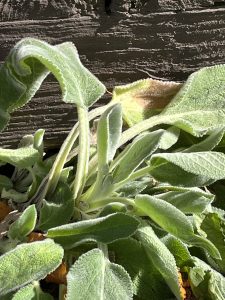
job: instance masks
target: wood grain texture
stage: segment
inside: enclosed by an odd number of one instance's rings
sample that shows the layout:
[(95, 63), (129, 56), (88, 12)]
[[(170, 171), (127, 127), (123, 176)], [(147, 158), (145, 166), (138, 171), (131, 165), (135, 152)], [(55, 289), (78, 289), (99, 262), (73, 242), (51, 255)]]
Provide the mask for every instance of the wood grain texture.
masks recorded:
[(162, 12), (167, 11), (193, 10), (194, 9), (210, 7), (212, 8), (225, 6), (225, 0), (85, 0), (19, 0), (0, 0), (0, 21), (27, 20), (31, 19), (34, 20), (43, 20), (48, 19), (78, 17), (88, 15), (86, 16), (98, 17), (106, 13), (140, 13), (144, 14), (158, 11)]
[(67, 18), (72, 16), (87, 15), (93, 15), (101, 13), (105, 10), (105, 4), (104, 0), (87, 0), (89, 1), (81, 0), (38, 0), (34, 1), (28, 0), (0, 0), (0, 20), (3, 21), (21, 20), (34, 19), (38, 20), (40, 19), (63, 18)]
[[(110, 91), (114, 85), (129, 83), (136, 80), (150, 76), (163, 79), (184, 81), (190, 73), (202, 67), (225, 62), (224, 46), (225, 42), (225, 7), (221, 4), (215, 7), (215, 1), (201, 0), (183, 0), (182, 3), (186, 3), (186, 10), (180, 8), (181, 1), (165, 1), (163, 6), (161, 1), (151, 1), (153, 12), (149, 12), (149, 1), (140, 0), (132, 1), (112, 1), (110, 6), (111, 14), (105, 12), (105, 2), (96, 0), (86, 1), (17, 1), (7, 0), (9, 1), (0, 1), (0, 14), (4, 21), (0, 22), (0, 63), (4, 60), (10, 48), (22, 38), (30, 36), (40, 38), (53, 44), (69, 41), (73, 41), (77, 47), (84, 65), (103, 81)], [(24, 108), (14, 113), (9, 126), (0, 136), (0, 145), (4, 147), (14, 145), (23, 134), (31, 133), (40, 127), (46, 129), (46, 148), (58, 147), (69, 130), (73, 125), (76, 119), (76, 113), (74, 108), (61, 102), (58, 85), (53, 78), (48, 78), (35, 98)], [(37, 19), (31, 18), (32, 14), (29, 7), (25, 11), (24, 4), (38, 3), (41, 16), (37, 15)], [(16, 9), (11, 14), (6, 12), (3, 18), (3, 7), (9, 3), (21, 5), (16, 15)], [(49, 3), (57, 9), (48, 14), (46, 9), (45, 19), (42, 18), (41, 7), (48, 7)], [(169, 7), (164, 5), (173, 2), (177, 3), (179, 10), (171, 11)], [(72, 10), (64, 10), (64, 14), (60, 17), (59, 10), (64, 5)], [(195, 3), (197, 8), (193, 10), (188, 10), (188, 4)], [(20, 20), (19, 11), (23, 14), (24, 20)], [(208, 7), (200, 10), (204, 3)], [(18, 15), (18, 21), (6, 21), (15, 19)], [(106, 97), (102, 101), (106, 101)]]

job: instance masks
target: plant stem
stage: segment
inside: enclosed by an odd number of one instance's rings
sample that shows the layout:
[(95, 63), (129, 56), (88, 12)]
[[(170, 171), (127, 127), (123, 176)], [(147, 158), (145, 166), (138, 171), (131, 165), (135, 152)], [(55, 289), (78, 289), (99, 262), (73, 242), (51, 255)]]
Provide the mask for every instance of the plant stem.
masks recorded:
[[(88, 113), (88, 117), (89, 121), (90, 121), (94, 119), (100, 115), (111, 105), (113, 104), (109, 103), (103, 106), (98, 107), (92, 110)], [(78, 154), (78, 147), (77, 147), (71, 151), (67, 158), (67, 162), (69, 161)]]
[(99, 247), (100, 251), (101, 249), (104, 255), (104, 257), (108, 259), (108, 248), (107, 244), (101, 243), (99, 241), (98, 245), (98, 249)]
[[(60, 151), (56, 157), (55, 161), (49, 174), (48, 181), (43, 192), (42, 200), (46, 195), (47, 194), (51, 195), (49, 194), (53, 193), (57, 185), (60, 175), (65, 163), (70, 160), (75, 156), (77, 155), (79, 151), (77, 147), (71, 152), (72, 146), (73, 148), (74, 143), (78, 137), (79, 133), (79, 122), (77, 122), (72, 129), (61, 147)], [(88, 115), (88, 119), (91, 120), (95, 118), (100, 115), (108, 108), (109, 104), (107, 104), (107, 105), (99, 107), (91, 111)], [(78, 115), (79, 121), (81, 121), (79, 117)]]
[(165, 116), (156, 115), (146, 120), (144, 120), (136, 124), (130, 128), (124, 131), (122, 134), (120, 142), (119, 147), (126, 143), (142, 132), (148, 130), (153, 127), (162, 123), (166, 123), (166, 119)]
[(65, 300), (66, 290), (66, 285), (62, 284), (60, 284), (59, 287), (59, 300)]
[(132, 181), (144, 176), (149, 173), (153, 168), (154, 170), (154, 167), (150, 165), (140, 169), (132, 174), (131, 176), (120, 182), (114, 185), (114, 186), (113, 190), (115, 191), (117, 190), (126, 184), (127, 182)]
[(49, 174), (49, 177), (47, 183), (43, 192), (43, 197), (42, 195), (43, 199), (47, 193), (49, 194), (53, 193), (56, 187), (61, 174), (61, 172), (63, 168), (66, 161), (68, 155), (72, 148), (74, 143), (78, 137), (79, 133), (78, 127), (78, 123), (76, 123), (72, 129), (61, 147), (59, 152), (56, 158)]
[(86, 179), (88, 171), (89, 151), (89, 125), (88, 112), (87, 108), (79, 107), (77, 109), (78, 113), (79, 125), (79, 149), (78, 156), (77, 169), (75, 179), (73, 183), (73, 195), (75, 202), (82, 192)]

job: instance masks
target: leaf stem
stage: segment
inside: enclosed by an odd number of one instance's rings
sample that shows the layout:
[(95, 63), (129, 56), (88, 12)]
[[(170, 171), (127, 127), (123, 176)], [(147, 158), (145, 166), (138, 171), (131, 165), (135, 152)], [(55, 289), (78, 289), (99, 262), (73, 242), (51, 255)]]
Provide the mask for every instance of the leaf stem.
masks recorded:
[(121, 137), (119, 147), (123, 145), (136, 136), (142, 132), (148, 130), (153, 127), (162, 123), (167, 123), (166, 120), (165, 116), (156, 115), (146, 120), (144, 120), (136, 124), (123, 132)]
[(75, 179), (73, 183), (73, 195), (75, 202), (82, 192), (86, 179), (88, 171), (89, 151), (89, 127), (88, 110), (87, 108), (79, 107), (77, 109), (78, 113), (79, 125), (79, 144), (77, 168)]
[(135, 172), (130, 176), (124, 180), (114, 185), (114, 186), (113, 190), (115, 191), (122, 187), (123, 186), (130, 181), (133, 181), (144, 176), (149, 173), (149, 172), (155, 168), (156, 167), (154, 167), (150, 165), (140, 169)]
[(43, 197), (42, 195), (43, 199), (48, 192), (49, 196), (52, 192), (53, 193), (56, 187), (61, 174), (61, 172), (66, 162), (67, 157), (72, 148), (74, 144), (74, 143), (78, 137), (79, 133), (78, 127), (78, 123), (76, 123), (72, 129), (61, 147), (59, 152), (50, 171), (47, 183), (43, 192)]
[(59, 300), (65, 300), (66, 290), (66, 285), (62, 284), (60, 284), (59, 287)]
[[(98, 107), (92, 110), (88, 113), (88, 117), (89, 121), (91, 121), (100, 115), (111, 105), (113, 104), (109, 103), (103, 106)], [(69, 161), (78, 154), (78, 147), (74, 148), (69, 154), (67, 159), (67, 163)]]
[(98, 247), (101, 251), (102, 249), (102, 251), (104, 255), (104, 257), (108, 259), (108, 248), (107, 244), (105, 244), (100, 242), (98, 243)]

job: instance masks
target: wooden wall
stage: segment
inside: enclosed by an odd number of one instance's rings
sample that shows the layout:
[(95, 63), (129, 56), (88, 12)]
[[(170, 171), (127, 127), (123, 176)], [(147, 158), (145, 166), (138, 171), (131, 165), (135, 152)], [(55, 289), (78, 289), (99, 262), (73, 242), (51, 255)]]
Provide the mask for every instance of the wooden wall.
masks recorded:
[[(150, 76), (167, 80), (183, 81), (192, 72), (204, 66), (225, 63), (225, 1), (207, 0), (93, 0), (86, 1), (76, 0), (0, 0), (0, 63), (2, 63), (13, 45), (23, 37), (36, 37), (54, 44), (72, 40), (78, 49), (83, 63), (88, 68), (112, 91), (113, 86), (127, 83)], [(0, 147), (14, 146), (19, 138), (25, 134), (32, 133), (39, 128), (46, 128), (46, 148), (55, 148), (59, 146), (65, 136), (76, 120), (76, 113), (72, 107), (61, 102), (59, 86), (51, 75), (45, 82), (36, 96), (30, 103), (20, 110), (14, 113), (9, 126), (4, 132), (0, 133)]]

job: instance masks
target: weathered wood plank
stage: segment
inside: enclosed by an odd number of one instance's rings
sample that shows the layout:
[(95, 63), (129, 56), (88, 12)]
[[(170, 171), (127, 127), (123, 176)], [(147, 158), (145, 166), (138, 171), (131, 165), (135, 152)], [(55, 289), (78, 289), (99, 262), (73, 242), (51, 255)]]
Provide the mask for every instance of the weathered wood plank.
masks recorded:
[(76, 17), (88, 15), (94, 17), (98, 17), (110, 12), (114, 14), (123, 13), (139, 13), (143, 14), (150, 13), (157, 11), (163, 12), (164, 11), (175, 11), (190, 10), (209, 7), (213, 8), (217, 7), (219, 8), (225, 6), (225, 0), (87, 0), (35, 0), (22, 0), (18, 1), (12, 0), (0, 0), (0, 21), (25, 20), (41, 20), (48, 19)]
[(13, 0), (0, 0), (0, 20), (2, 21), (21, 20), (34, 19), (38, 20), (41, 19), (62, 18), (66, 18), (74, 16), (85, 15), (94, 15), (105, 11), (105, 0), (87, 0), (89, 1), (81, 0), (39, 0), (35, 1), (29, 0), (21, 0), (17, 1)]
[[(153, 76), (171, 80), (184, 80), (192, 72), (201, 67), (225, 62), (224, 46), (225, 42), (225, 9), (207, 9), (200, 11), (188, 11), (176, 13), (172, 12), (162, 13), (151, 13), (146, 15), (136, 14), (119, 14), (105, 15), (100, 18), (94, 18), (90, 16), (75, 18), (44, 20), (32, 20), (13, 22), (1, 22), (0, 27), (0, 61), (3, 61), (9, 50), (20, 38), (30, 36), (40, 38), (54, 44), (69, 40), (74, 42), (78, 49), (83, 63), (106, 84), (107, 88), (111, 89), (114, 85), (128, 83), (138, 79), (148, 77), (147, 73)], [(58, 146), (65, 135), (75, 122), (75, 115), (73, 110), (66, 105), (61, 103), (60, 96), (57, 86), (52, 80), (48, 80), (36, 98), (26, 107), (21, 111), (15, 112), (11, 124), (5, 132), (0, 134), (0, 145), (12, 145), (23, 133), (31, 133), (39, 127), (47, 128), (47, 147)]]
[(225, 0), (127, 0), (112, 0), (111, 4), (111, 8), (114, 13), (121, 12), (119, 11), (133, 13), (135, 12), (145, 14), (150, 12), (151, 13), (155, 11), (161, 12), (170, 11), (180, 11), (197, 9), (208, 8), (220, 8), (225, 6)]

